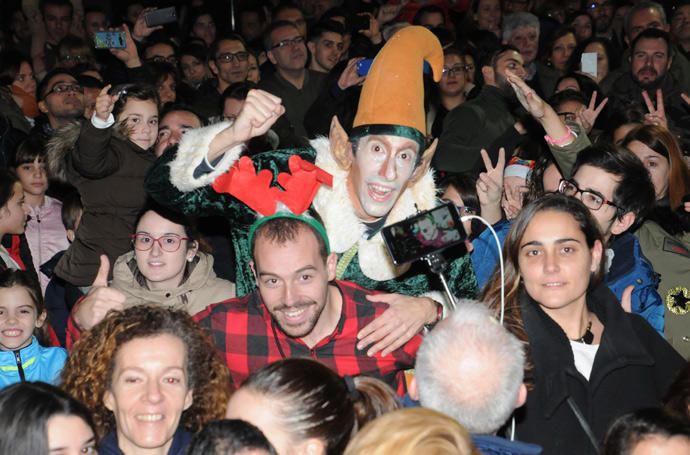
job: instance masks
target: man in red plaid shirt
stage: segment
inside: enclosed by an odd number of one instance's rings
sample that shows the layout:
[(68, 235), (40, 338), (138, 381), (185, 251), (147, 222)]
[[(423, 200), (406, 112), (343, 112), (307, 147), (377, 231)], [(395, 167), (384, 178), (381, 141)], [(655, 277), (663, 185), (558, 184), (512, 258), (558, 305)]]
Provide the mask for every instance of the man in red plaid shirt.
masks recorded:
[(291, 357), (309, 357), (320, 361), (341, 375), (365, 375), (380, 378), (402, 393), (404, 389), (403, 371), (413, 367), (416, 352), (423, 338), (418, 334), (400, 348), (385, 356), (378, 353), (369, 357), (366, 351), (357, 348), (357, 332), (385, 311), (387, 304), (368, 300), (374, 293), (351, 282), (335, 280), (336, 254), (329, 253), (328, 238), (321, 223), (308, 216), (279, 213), (257, 221), (250, 231), (249, 238), (254, 258), (252, 265), (258, 288), (248, 295), (212, 305), (193, 317), (211, 336), (218, 350), (228, 364), (235, 387), (239, 386), (251, 372), (274, 361)]

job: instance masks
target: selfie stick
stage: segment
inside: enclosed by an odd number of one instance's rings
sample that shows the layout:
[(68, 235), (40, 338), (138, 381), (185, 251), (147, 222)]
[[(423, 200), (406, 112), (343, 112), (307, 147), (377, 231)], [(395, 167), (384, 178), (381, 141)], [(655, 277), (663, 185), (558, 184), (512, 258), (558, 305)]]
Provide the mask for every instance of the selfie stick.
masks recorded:
[(442, 271), (447, 267), (447, 262), (441, 254), (437, 253), (432, 253), (423, 257), (424, 259), (429, 266), (432, 272), (438, 275), (442, 283), (450, 305), (450, 310), (455, 310), (456, 306), (456, 301), (450, 289), (447, 281)]

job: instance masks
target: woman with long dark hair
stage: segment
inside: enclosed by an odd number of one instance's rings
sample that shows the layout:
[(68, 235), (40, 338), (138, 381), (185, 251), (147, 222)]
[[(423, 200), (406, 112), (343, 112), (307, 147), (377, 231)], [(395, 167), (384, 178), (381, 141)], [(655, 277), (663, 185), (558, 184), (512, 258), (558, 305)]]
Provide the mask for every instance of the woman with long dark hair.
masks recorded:
[[(604, 269), (602, 237), (596, 222), (581, 200), (560, 194), (548, 194), (525, 206), (515, 219), (505, 241), (503, 252), (505, 267), (505, 326), (525, 343), (528, 355), (526, 378), (530, 387), (525, 408), (518, 414), (516, 439), (541, 445), (546, 453), (579, 454), (594, 453), (611, 422), (624, 413), (643, 407), (658, 406), (676, 371), (682, 367), (683, 359), (642, 317), (626, 312), (601, 280)], [(502, 276), (496, 271), (486, 288), (483, 298), (499, 315)]]

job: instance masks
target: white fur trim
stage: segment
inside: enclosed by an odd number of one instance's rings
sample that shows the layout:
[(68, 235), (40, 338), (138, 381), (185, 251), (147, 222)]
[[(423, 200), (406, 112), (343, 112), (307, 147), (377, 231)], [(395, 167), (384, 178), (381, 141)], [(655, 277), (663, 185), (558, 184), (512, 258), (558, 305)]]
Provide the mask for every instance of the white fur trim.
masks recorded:
[[(359, 267), (366, 276), (377, 281), (386, 281), (401, 275), (409, 269), (409, 264), (397, 267), (392, 261), (380, 233), (367, 240), (364, 236), (366, 227), (355, 214), (347, 186), (348, 171), (340, 168), (331, 154), (329, 141), (325, 138), (318, 138), (311, 141), (311, 145), (317, 152), (315, 164), (333, 175), (333, 188), (321, 186), (314, 200), (314, 206), (321, 217), (327, 230), (332, 251), (342, 254), (356, 243), (359, 243)], [(421, 179), (402, 193), (386, 220), (386, 225), (394, 224), (420, 211), (428, 210), (436, 206), (436, 190), (433, 177), (433, 173), (430, 169)]]
[(333, 187), (321, 186), (313, 202), (315, 208), (321, 217), (328, 233), (331, 250), (338, 253), (343, 253), (362, 238), (365, 232), (365, 226), (355, 213), (351, 202), (347, 186), (347, 179), (349, 172), (340, 168), (332, 156), (328, 139), (324, 138), (319, 138), (311, 141), (311, 146), (317, 151), (315, 164), (326, 171), (333, 175)]
[(208, 154), (210, 144), (217, 134), (229, 126), (231, 122), (221, 122), (206, 127), (188, 131), (183, 137), (179, 145), (176, 158), (169, 164), (170, 170), (170, 181), (179, 190), (185, 192), (209, 185), (220, 175), (227, 171), (238, 158), (244, 149), (243, 144), (226, 151), (222, 159), (212, 171), (195, 178), (194, 171), (201, 163), (205, 161)]

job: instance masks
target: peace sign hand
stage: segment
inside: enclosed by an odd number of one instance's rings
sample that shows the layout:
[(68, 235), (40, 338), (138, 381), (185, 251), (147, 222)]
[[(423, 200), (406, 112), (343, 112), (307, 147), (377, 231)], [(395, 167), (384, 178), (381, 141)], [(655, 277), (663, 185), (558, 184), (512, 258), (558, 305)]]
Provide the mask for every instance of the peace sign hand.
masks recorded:
[(476, 188), (481, 210), (481, 214), (483, 218), (492, 224), (501, 220), (501, 202), (503, 190), (503, 176), (505, 164), (505, 149), (500, 147), (497, 165), (494, 167), (485, 149), (481, 149), (481, 154), (486, 170), (486, 171), (479, 174), (476, 184)]
[(482, 148), (481, 155), (487, 172), (480, 172), (476, 185), (479, 200), (481, 205), (488, 205), (500, 203), (502, 194), (503, 182), (503, 176), (505, 164), (505, 149), (500, 147), (497, 165), (493, 166), (486, 150)]
[(656, 89), (656, 108), (653, 104), (649, 95), (646, 90), (642, 90), (642, 96), (645, 102), (645, 104), (649, 113), (645, 114), (645, 124), (649, 125), (662, 126), (668, 129), (668, 124), (665, 112), (665, 108), (663, 98), (663, 94), (661, 89)]
[(584, 129), (589, 133), (594, 125), (598, 117), (608, 102), (608, 97), (603, 99), (600, 104), (596, 107), (596, 101), (598, 93), (596, 90), (592, 94), (588, 107), (584, 110), (577, 113), (578, 120)]

